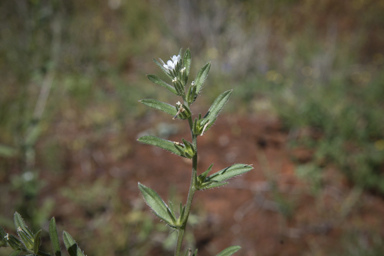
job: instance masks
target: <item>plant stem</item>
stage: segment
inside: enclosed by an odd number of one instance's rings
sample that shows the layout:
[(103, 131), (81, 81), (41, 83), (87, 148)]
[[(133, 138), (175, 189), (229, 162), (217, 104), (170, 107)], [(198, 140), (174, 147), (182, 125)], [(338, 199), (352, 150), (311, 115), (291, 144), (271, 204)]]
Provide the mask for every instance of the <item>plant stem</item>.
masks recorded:
[(191, 131), (192, 137), (192, 142), (196, 152), (192, 160), (192, 170), (190, 186), (187, 200), (185, 212), (184, 217), (181, 221), (182, 223), (181, 227), (178, 230), (178, 237), (177, 246), (175, 252), (175, 256), (179, 256), (180, 254), (181, 249), (185, 231), (190, 211), (194, 195), (196, 191), (197, 169), (197, 135), (194, 134), (192, 130), (192, 120), (191, 116), (188, 120)]

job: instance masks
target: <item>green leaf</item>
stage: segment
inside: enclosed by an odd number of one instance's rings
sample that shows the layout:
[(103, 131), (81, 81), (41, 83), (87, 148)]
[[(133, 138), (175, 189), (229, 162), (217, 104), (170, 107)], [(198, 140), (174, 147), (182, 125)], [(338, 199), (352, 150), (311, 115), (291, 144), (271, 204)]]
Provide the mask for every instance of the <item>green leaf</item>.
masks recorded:
[(63, 231), (63, 237), (64, 243), (70, 256), (85, 256), (84, 254), (78, 246), (78, 245), (75, 240), (74, 240), (70, 234), (65, 231)]
[(212, 170), (213, 164), (211, 164), (206, 171), (198, 176), (198, 179), (203, 182), (203, 180), (204, 182), (206, 178), (210, 171)]
[(210, 70), (211, 64), (212, 63), (207, 63), (200, 69), (197, 75), (195, 81), (194, 79), (194, 83), (196, 86), (196, 92), (198, 95), (200, 91), (202, 87), (202, 86), (206, 79)]
[(30, 238), (23, 230), (19, 228), (17, 231), (17, 233), (22, 242), (27, 249), (32, 250), (34, 246), (33, 238)]
[(161, 102), (157, 100), (151, 99), (142, 99), (144, 100), (140, 100), (139, 102), (145, 105), (162, 111), (169, 114), (174, 117), (177, 113), (175, 106), (173, 106), (167, 103)]
[(158, 61), (155, 59), (153, 59), (153, 60), (157, 66), (159, 66), (164, 73), (172, 80), (173, 78), (170, 74), (168, 70), (164, 68), (162, 64)]
[(35, 254), (38, 254), (40, 245), (41, 243), (41, 234), (42, 230), (40, 229), (35, 235), (34, 239), (34, 243), (33, 250)]
[(184, 54), (183, 61), (184, 66), (186, 69), (186, 75), (189, 76), (191, 63), (191, 54), (189, 49), (187, 49)]
[(147, 136), (143, 136), (138, 139), (138, 141), (143, 143), (159, 147), (177, 155), (182, 156), (181, 152), (176, 149), (174, 142), (156, 137), (157, 136), (147, 135)]
[(202, 183), (199, 188), (200, 189), (208, 189), (220, 186), (227, 184), (225, 181), (234, 177), (245, 173), (248, 172), (254, 168), (250, 165), (242, 164), (235, 164), (231, 166), (221, 170), (207, 177)]
[(140, 183), (138, 183), (139, 188), (144, 197), (145, 200), (149, 207), (152, 209), (156, 216), (163, 220), (169, 225), (172, 227), (176, 227), (176, 223), (175, 218), (172, 214), (168, 207), (158, 194), (153, 190), (150, 188), (145, 186)]
[(207, 113), (204, 117), (202, 123), (202, 125), (204, 125), (208, 124), (207, 128), (204, 130), (206, 131), (213, 125), (219, 114), (222, 109), (227, 102), (233, 90), (230, 90), (226, 91), (217, 97), (209, 109)]
[(147, 75), (148, 79), (152, 82), (161, 86), (165, 88), (176, 95), (178, 95), (178, 94), (175, 88), (171, 85), (165, 82), (156, 76), (154, 75)]
[(14, 217), (14, 221), (15, 227), (17, 231), (21, 230), (27, 235), (29, 239), (33, 241), (34, 235), (32, 231), (27, 227), (21, 215), (17, 212), (15, 212)]
[(54, 251), (54, 255), (57, 256), (61, 256), (61, 250), (58, 236), (57, 231), (55, 219), (53, 216), (50, 221), (49, 227), (49, 231), (52, 247)]
[(11, 157), (15, 155), (16, 155), (17, 151), (17, 150), (11, 147), (4, 145), (0, 144), (0, 156), (3, 157)]
[(232, 255), (237, 252), (237, 251), (241, 249), (241, 247), (239, 246), (231, 246), (227, 248), (222, 251), (218, 254), (216, 255), (219, 256), (228, 256)]

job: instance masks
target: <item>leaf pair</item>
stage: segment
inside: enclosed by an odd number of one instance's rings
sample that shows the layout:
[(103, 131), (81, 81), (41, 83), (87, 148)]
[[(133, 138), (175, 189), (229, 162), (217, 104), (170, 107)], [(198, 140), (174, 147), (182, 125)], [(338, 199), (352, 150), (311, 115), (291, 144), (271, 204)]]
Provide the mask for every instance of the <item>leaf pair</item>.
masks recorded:
[(213, 163), (204, 173), (200, 174), (197, 178), (197, 186), (198, 190), (201, 190), (213, 188), (221, 186), (228, 184), (227, 180), (245, 173), (248, 172), (254, 168), (250, 165), (242, 164), (235, 164), (229, 167), (223, 169), (209, 176), (207, 176), (211, 170), (213, 166)]
[[(197, 135), (203, 135), (214, 123), (222, 109), (225, 105), (229, 98), (233, 90), (228, 90), (217, 97), (214, 102), (209, 109), (207, 113), (204, 118), (200, 117), (194, 121), (192, 131)], [(180, 156), (187, 157), (181, 152), (177, 148), (174, 142), (167, 140), (162, 139), (154, 136), (143, 136), (138, 139), (138, 141), (144, 143), (162, 148)], [(178, 113), (175, 107), (169, 104), (161, 102), (156, 100), (150, 99), (140, 100), (140, 102), (147, 106), (160, 110), (174, 116)]]

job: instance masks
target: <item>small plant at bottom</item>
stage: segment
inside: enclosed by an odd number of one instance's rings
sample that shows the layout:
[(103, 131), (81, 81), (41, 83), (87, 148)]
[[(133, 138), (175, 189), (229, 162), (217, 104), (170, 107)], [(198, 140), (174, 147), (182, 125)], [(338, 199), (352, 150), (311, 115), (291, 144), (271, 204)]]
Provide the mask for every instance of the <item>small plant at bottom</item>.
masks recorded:
[[(17, 233), (19, 238), (11, 234), (5, 232), (1, 226), (0, 229), (0, 247), (10, 247), (14, 250), (9, 256), (24, 255), (55, 256), (61, 256), (61, 251), (56, 225), (55, 218), (51, 218), (49, 226), (49, 231), (53, 253), (47, 253), (40, 250), (41, 240), (41, 235), (42, 231), (41, 229), (35, 233), (34, 233), (28, 228), (20, 214), (16, 212), (14, 215), (14, 222)], [(85, 256), (74, 239), (73, 239), (71, 235), (65, 231), (63, 231), (63, 238), (65, 246), (70, 256)]]
[[(195, 80), (188, 86), (188, 79), (190, 74), (191, 58), (191, 54), (189, 48), (182, 55), (182, 49), (177, 56), (175, 55), (166, 63), (160, 59), (160, 62), (154, 59), (154, 61), (171, 81), (171, 85), (154, 75), (148, 75), (149, 80), (165, 88), (174, 94), (181, 97), (182, 103), (179, 101), (174, 105), (158, 101), (154, 99), (143, 99), (140, 102), (147, 106), (160, 110), (171, 115), (173, 120), (179, 119), (188, 121), (192, 141), (181, 139), (182, 142), (176, 142), (163, 139), (149, 135), (140, 137), (137, 141), (147, 144), (159, 147), (184, 158), (192, 159), (192, 168), (190, 186), (187, 201), (185, 205), (180, 204), (179, 211), (176, 215), (172, 202), (166, 204), (156, 192), (140, 183), (138, 185), (140, 190), (143, 195), (146, 202), (156, 216), (166, 223), (169, 227), (179, 233), (174, 255), (176, 256), (185, 255), (193, 256), (197, 255), (197, 248), (192, 255), (192, 250), (187, 250), (184, 255), (182, 252), (182, 244), (195, 192), (225, 185), (229, 179), (247, 172), (253, 169), (252, 165), (242, 164), (235, 164), (210, 175), (213, 165), (210, 165), (206, 171), (198, 175), (197, 166), (198, 153), (197, 142), (197, 137), (202, 136), (212, 127), (222, 109), (227, 102), (233, 90), (225, 91), (216, 98), (204, 117), (200, 114), (193, 121), (190, 107), (195, 101), (202, 89), (209, 72), (211, 65), (210, 63), (205, 64), (198, 72)], [(239, 250), (240, 246), (230, 246), (216, 256), (228, 256), (233, 254)]]

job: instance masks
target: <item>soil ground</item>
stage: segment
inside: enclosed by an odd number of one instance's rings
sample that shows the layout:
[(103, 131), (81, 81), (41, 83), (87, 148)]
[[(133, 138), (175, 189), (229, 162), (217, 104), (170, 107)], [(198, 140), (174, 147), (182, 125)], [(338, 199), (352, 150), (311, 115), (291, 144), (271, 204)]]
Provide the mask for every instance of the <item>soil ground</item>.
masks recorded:
[[(345, 249), (354, 246), (368, 250), (374, 246), (371, 240), (374, 234), (384, 238), (384, 203), (382, 198), (356, 189), (338, 172), (331, 166), (325, 166), (320, 185), (316, 187), (310, 182), (297, 176), (295, 170), (297, 161), (305, 162), (311, 158), (311, 152), (304, 149), (292, 149), (287, 146), (289, 132), (284, 130), (278, 119), (265, 116), (253, 116), (246, 118), (228, 116), (221, 116), (215, 125), (203, 136), (198, 139), (199, 159), (198, 166), (201, 173), (214, 163), (213, 172), (236, 163), (252, 164), (255, 170), (234, 179), (229, 184), (223, 187), (197, 193), (194, 200), (193, 213), (203, 214), (200, 223), (194, 226), (193, 230), (200, 256), (212, 255), (231, 245), (239, 245), (243, 248), (237, 255), (255, 256), (292, 255), (345, 255)], [(91, 182), (101, 177), (110, 181), (118, 179), (123, 185), (119, 187), (119, 195), (122, 201), (131, 202), (140, 198), (137, 182), (141, 182), (158, 192), (163, 198), (167, 198), (172, 187), (181, 194), (184, 202), (188, 191), (190, 176), (190, 162), (163, 150), (150, 146), (137, 143), (136, 139), (142, 131), (156, 125), (159, 121), (147, 117), (139, 120), (125, 130), (125, 138), (115, 137), (114, 132), (104, 135), (85, 151), (81, 149), (77, 155), (68, 154), (66, 173), (62, 175), (44, 174), (49, 184), (42, 190), (42, 196), (54, 195), (58, 188), (73, 183), (78, 184), (86, 180)], [(184, 121), (167, 128), (171, 140), (190, 139), (190, 134), (186, 130)], [(58, 195), (54, 200), (63, 207), (54, 210), (54, 214), (60, 221), (60, 216), (76, 214), (76, 209), (65, 207), (67, 201)], [(61, 132), (65, 132), (65, 141), (73, 141), (80, 136), (88, 136), (76, 130), (71, 131), (66, 125)], [(129, 145), (124, 154), (115, 157), (115, 149), (121, 144)], [(164, 255), (160, 245), (152, 250), (151, 255)], [(83, 162), (85, 153), (93, 157), (91, 163)], [(55, 133), (60, 131), (61, 124), (57, 124)]]

